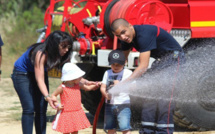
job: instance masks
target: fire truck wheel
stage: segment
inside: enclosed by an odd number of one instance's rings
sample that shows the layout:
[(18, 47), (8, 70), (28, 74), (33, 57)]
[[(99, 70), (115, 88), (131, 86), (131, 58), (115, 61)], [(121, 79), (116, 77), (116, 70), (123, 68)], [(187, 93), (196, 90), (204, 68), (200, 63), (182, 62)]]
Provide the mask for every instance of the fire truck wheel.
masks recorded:
[[(215, 93), (214, 89), (215, 85), (215, 74), (213, 70), (210, 70), (203, 75), (198, 82), (196, 86), (196, 90), (192, 90), (195, 92), (191, 92), (196, 95), (196, 99), (193, 101), (181, 103), (177, 103), (176, 108), (177, 106), (174, 117), (175, 121), (179, 126), (183, 127), (187, 127), (188, 129), (197, 130), (214, 130), (215, 128), (215, 124), (212, 122), (215, 122), (215, 107), (214, 103)], [(193, 97), (193, 95), (190, 96)]]
[[(81, 90), (82, 103), (85, 109), (89, 111), (92, 115), (95, 115), (97, 108), (98, 105), (101, 99), (101, 96), (100, 89), (98, 89), (94, 91), (87, 91), (87, 92), (83, 90)], [(108, 69), (107, 68), (97, 67), (99, 66), (94, 66), (85, 77), (87, 80), (96, 81), (101, 81), (103, 77), (104, 72), (106, 72), (104, 71)], [(104, 106), (104, 104), (100, 112), (100, 117), (103, 118)], [(89, 69), (89, 67), (84, 65), (84, 66), (81, 67), (82, 70), (87, 70), (88, 67)]]
[[(183, 128), (185, 128), (191, 130), (198, 130), (202, 131), (207, 130), (214, 130), (215, 128), (215, 98), (215, 89), (214, 91), (215, 85), (215, 71), (214, 73), (215, 66), (213, 62), (212, 62), (214, 58), (209, 55), (215, 56), (214, 55), (215, 46), (213, 45), (209, 45), (205, 46), (201, 46), (196, 48), (196, 49), (186, 52), (187, 62), (192, 59), (192, 63), (197, 65), (196, 67), (191, 70), (184, 70), (185, 76), (190, 79), (186, 79), (182, 81), (179, 81), (183, 83), (182, 85), (181, 83), (179, 87), (176, 88), (182, 89), (182, 94), (179, 98), (179, 101), (176, 102), (176, 107), (174, 115), (174, 120), (175, 124)], [(200, 42), (206, 44), (208, 44), (206, 43), (212, 44), (204, 40), (204, 42)], [(191, 72), (195, 72), (191, 77), (190, 71)], [(195, 63), (194, 59), (195, 60), (199, 62), (200, 63)], [(184, 99), (180, 99), (180, 97), (183, 98), (184, 96)], [(198, 69), (201, 67), (203, 69)]]

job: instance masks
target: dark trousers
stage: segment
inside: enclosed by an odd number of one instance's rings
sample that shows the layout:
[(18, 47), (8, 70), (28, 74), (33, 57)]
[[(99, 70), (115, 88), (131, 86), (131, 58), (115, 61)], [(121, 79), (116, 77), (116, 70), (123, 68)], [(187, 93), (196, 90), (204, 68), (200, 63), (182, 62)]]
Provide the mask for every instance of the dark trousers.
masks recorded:
[[(29, 73), (21, 72), (14, 70), (12, 75), (11, 75), (14, 86), (20, 100), (23, 111), (22, 114), (22, 126), (23, 134), (32, 134), (33, 128), (33, 123), (35, 120), (35, 124), (36, 134), (45, 134), (46, 132), (46, 119), (47, 103), (44, 99), (44, 98), (37, 85), (37, 83), (35, 79), (35, 74), (33, 73)], [(48, 88), (48, 77), (46, 72), (45, 74), (45, 82)]]
[(143, 103), (142, 112), (142, 128), (140, 132), (140, 134), (172, 134), (174, 131), (173, 112), (174, 114), (174, 102), (171, 102), (167, 99), (163, 100), (159, 100), (145, 99)]
[[(140, 134), (173, 134), (174, 130), (174, 126), (173, 117), (175, 105), (173, 100), (172, 102), (173, 93), (174, 94), (173, 89), (165, 88), (168, 90), (164, 93), (162, 93), (162, 97), (158, 99), (146, 98), (145, 98), (143, 102), (142, 113), (142, 129), (140, 130)], [(170, 54), (157, 60), (153, 63), (151, 68), (148, 72), (156, 73), (168, 68), (174, 77), (173, 79), (176, 79), (177, 75), (173, 75), (177, 72), (180, 65), (185, 63), (185, 57), (183, 52), (173, 52), (175, 53), (170, 53)], [(171, 87), (173, 83), (170, 83), (170, 87)]]

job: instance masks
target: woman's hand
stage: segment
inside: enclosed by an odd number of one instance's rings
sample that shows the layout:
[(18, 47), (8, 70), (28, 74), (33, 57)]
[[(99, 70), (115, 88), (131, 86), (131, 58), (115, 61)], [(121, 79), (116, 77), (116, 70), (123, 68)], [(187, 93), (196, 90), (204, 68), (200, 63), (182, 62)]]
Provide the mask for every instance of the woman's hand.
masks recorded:
[(56, 109), (55, 105), (53, 104), (57, 101), (56, 98), (54, 98), (52, 99), (51, 97), (47, 97), (46, 99), (51, 107), (54, 109)]
[(57, 97), (53, 95), (51, 95), (51, 99), (55, 102), (57, 102)]

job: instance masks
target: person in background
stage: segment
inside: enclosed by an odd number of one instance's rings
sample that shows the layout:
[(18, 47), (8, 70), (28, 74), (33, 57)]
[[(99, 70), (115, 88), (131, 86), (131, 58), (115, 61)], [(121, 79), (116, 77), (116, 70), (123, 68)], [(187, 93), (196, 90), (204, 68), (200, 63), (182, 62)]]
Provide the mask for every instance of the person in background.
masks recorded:
[[(175, 39), (167, 32), (161, 28), (153, 25), (133, 25), (123, 18), (120, 18), (113, 21), (111, 25), (111, 29), (114, 35), (118, 37), (121, 42), (121, 47), (127, 59), (130, 52), (133, 48), (140, 52), (139, 57), (139, 64), (132, 74), (129, 78), (129, 80), (140, 77), (147, 71), (149, 64), (150, 56), (156, 59), (154, 63), (152, 64), (151, 69), (152, 72), (160, 71), (172, 65), (179, 65), (185, 62), (185, 58), (184, 53), (181, 47)], [(172, 134), (174, 131), (173, 113), (174, 111), (174, 103), (171, 103), (171, 97), (172, 91), (168, 91), (165, 95), (167, 97), (159, 101), (154, 100), (150, 100), (150, 96), (146, 101), (143, 102), (142, 115), (142, 129), (140, 130), (140, 134), (155, 134), (153, 133), (162, 134)]]
[(106, 99), (105, 105), (104, 126), (104, 130), (108, 130), (108, 134), (116, 134), (117, 126), (119, 126), (119, 131), (122, 131), (123, 134), (130, 134), (130, 128), (131, 130), (130, 121), (131, 117), (130, 102), (130, 98), (128, 94), (124, 92), (120, 92), (119, 94), (112, 94), (108, 93), (108, 90), (113, 86), (129, 77), (132, 73), (132, 71), (124, 68), (125, 63), (126, 59), (122, 51), (118, 50), (114, 50), (112, 51), (111, 51), (108, 57), (108, 61), (111, 66), (111, 69), (107, 70), (104, 75), (103, 77), (102, 84), (100, 89), (102, 94)]
[(1, 70), (2, 56), (2, 47), (4, 44), (2, 40), (1, 35), (0, 36), (0, 82), (1, 80), (1, 76), (2, 70)]
[[(30, 46), (14, 64), (13, 74), (11, 75), (14, 87), (17, 93), (21, 103), (22, 109), (22, 128), (23, 134), (32, 134), (33, 122), (35, 122), (35, 128), (37, 134), (46, 134), (46, 120), (47, 102), (52, 108), (56, 109), (54, 105), (55, 100), (50, 97), (49, 92), (48, 78), (47, 71), (53, 68), (61, 69), (64, 63), (69, 62), (72, 53), (72, 49), (73, 41), (71, 37), (68, 33), (60, 31), (54, 31), (46, 38), (44, 42), (34, 44)], [(87, 82), (84, 78), (81, 81), (86, 83)]]
[(60, 94), (61, 103), (55, 102), (54, 104), (58, 111), (54, 121), (53, 122), (53, 130), (60, 132), (64, 134), (68, 134), (72, 133), (73, 134), (77, 134), (79, 130), (87, 128), (91, 126), (89, 122), (81, 105), (81, 94), (80, 89), (87, 91), (95, 90), (100, 87), (99, 86), (100, 84), (98, 83), (94, 85), (87, 85), (83, 83), (81, 83), (81, 80), (85, 72), (81, 70), (78, 66), (72, 63), (65, 63), (62, 70), (62, 75), (61, 79), (62, 83), (52, 94), (52, 98), (56, 99), (59, 94)]

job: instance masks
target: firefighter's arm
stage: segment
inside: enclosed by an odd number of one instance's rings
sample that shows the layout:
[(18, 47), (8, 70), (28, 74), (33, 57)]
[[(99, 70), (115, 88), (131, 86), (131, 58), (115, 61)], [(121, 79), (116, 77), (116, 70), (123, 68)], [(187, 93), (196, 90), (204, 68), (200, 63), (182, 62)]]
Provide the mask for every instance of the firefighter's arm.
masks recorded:
[(128, 60), (128, 56), (131, 50), (130, 48), (129, 50), (123, 51), (124, 54), (126, 58), (126, 63)]
[(35, 76), (37, 83), (38, 86), (41, 92), (48, 102), (52, 108), (55, 108), (54, 104), (52, 103), (54, 103), (50, 96), (49, 95), (47, 87), (45, 83), (44, 72), (44, 68), (46, 57), (41, 51), (38, 51), (35, 57), (35, 63), (34, 68), (35, 72)]
[(137, 67), (129, 78), (130, 79), (138, 78), (139, 77), (144, 73), (145, 73), (148, 67), (150, 58), (150, 53), (152, 52), (149, 51), (144, 52), (140, 53), (139, 58), (139, 63), (138, 67)]

